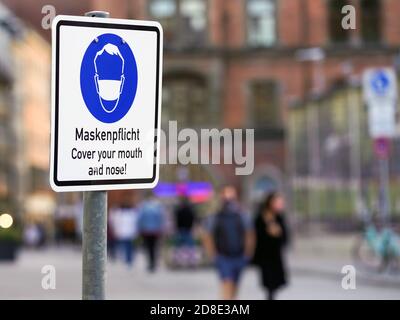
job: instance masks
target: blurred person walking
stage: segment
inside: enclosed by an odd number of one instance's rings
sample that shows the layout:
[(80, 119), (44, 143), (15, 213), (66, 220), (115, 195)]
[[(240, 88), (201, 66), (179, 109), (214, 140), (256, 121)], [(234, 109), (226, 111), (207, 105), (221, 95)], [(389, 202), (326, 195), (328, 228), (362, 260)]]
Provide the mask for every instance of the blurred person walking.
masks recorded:
[(126, 198), (117, 208), (110, 210), (110, 217), (109, 221), (110, 225), (111, 233), (113, 235), (115, 243), (114, 254), (122, 254), (127, 265), (130, 267), (132, 266), (134, 258), (135, 248), (134, 242), (137, 237), (138, 231), (137, 222), (138, 224), (138, 214), (130, 200), (131, 199)]
[(145, 199), (141, 205), (139, 211), (139, 217), (138, 224), (140, 233), (143, 239), (145, 250), (147, 251), (148, 265), (148, 271), (152, 272), (156, 271), (159, 240), (163, 233), (165, 223), (164, 214), (164, 209), (162, 205), (155, 197), (151, 192), (145, 195)]
[(189, 198), (185, 195), (181, 195), (179, 198), (179, 202), (175, 209), (175, 223), (177, 231), (177, 246), (185, 246), (190, 247), (194, 245), (194, 241), (192, 231), (196, 218), (196, 213), (194, 208)]
[(111, 225), (111, 218), (110, 218), (112, 213), (110, 209), (110, 213), (108, 214), (107, 225), (107, 252), (108, 256), (111, 261), (115, 261), (116, 260), (117, 242), (114, 234), (113, 229)]
[(254, 258), (254, 263), (259, 267), (262, 286), (266, 289), (266, 298), (269, 300), (274, 300), (276, 291), (287, 283), (286, 278), (286, 269), (282, 254), (283, 249), (288, 242), (288, 232), (284, 216), (285, 204), (284, 197), (275, 192), (268, 195), (265, 200), (261, 205), (256, 215), (255, 223), (256, 243)]
[(251, 221), (247, 215), (243, 213), (237, 201), (236, 189), (232, 186), (225, 186), (221, 192), (221, 208), (215, 215), (206, 220), (205, 228), (204, 241), (205, 248), (215, 265), (221, 281), (222, 298), (226, 300), (236, 299), (239, 281), (242, 272), (248, 262), (253, 250), (253, 230)]
[(27, 224), (24, 228), (23, 233), (23, 238), (24, 242), (28, 247), (37, 248), (38, 248), (44, 245), (44, 230), (36, 223), (31, 222)]

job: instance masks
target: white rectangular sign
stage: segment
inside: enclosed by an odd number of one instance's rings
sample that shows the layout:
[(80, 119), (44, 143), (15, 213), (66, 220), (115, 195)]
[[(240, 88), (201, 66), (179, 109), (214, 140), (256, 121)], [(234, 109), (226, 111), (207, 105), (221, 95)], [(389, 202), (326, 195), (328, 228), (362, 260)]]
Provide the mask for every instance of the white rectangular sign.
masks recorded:
[(57, 16), (52, 23), (52, 120), (50, 182), (54, 191), (78, 191), (147, 188), (152, 188), (157, 184), (159, 168), (159, 141), (161, 109), (162, 63), (163, 31), (158, 22), (67, 16)]
[(390, 138), (394, 136), (396, 132), (395, 113), (395, 108), (393, 107), (383, 106), (379, 104), (372, 104), (368, 106), (368, 113), (369, 133), (372, 138)]
[(397, 92), (397, 81), (395, 71), (391, 68), (370, 68), (365, 71), (363, 75), (363, 92), (364, 100), (368, 107), (368, 113), (369, 131), (372, 138), (389, 138), (394, 136), (396, 127), (395, 122), (396, 106), (398, 93)]

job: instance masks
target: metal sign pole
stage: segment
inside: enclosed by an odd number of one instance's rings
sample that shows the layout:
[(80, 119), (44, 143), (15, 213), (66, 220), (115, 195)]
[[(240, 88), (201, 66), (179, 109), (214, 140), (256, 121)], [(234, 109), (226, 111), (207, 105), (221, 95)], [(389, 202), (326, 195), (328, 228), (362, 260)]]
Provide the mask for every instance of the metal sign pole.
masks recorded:
[(390, 208), (389, 185), (389, 168), (388, 159), (386, 158), (380, 158), (379, 161), (379, 168), (380, 190), (380, 205), (381, 217), (383, 225), (386, 226), (389, 221), (390, 212)]
[[(82, 282), (82, 300), (101, 300), (105, 299), (105, 275), (107, 256), (107, 191), (86, 191), (83, 196), (84, 207), (83, 222), (83, 241), (82, 245), (83, 249)], [(110, 13), (101, 11), (92, 11), (85, 14), (84, 16), (108, 18)]]
[(83, 259), (82, 282), (82, 298), (85, 300), (103, 300), (105, 297), (105, 279), (106, 259), (107, 248), (106, 244), (107, 234), (107, 191), (89, 191), (84, 193), (83, 198), (84, 204), (83, 227)]
[(378, 197), (379, 203), (379, 217), (383, 225), (387, 225), (389, 221), (390, 215), (390, 210), (389, 181), (389, 162), (390, 142), (388, 138), (379, 138), (374, 140), (374, 150), (378, 161), (379, 187)]

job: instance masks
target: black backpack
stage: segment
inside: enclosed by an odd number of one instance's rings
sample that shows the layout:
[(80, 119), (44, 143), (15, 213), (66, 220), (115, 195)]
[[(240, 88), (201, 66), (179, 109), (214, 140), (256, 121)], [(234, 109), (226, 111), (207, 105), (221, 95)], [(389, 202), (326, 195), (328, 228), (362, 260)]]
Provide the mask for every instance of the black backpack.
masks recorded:
[(244, 252), (244, 245), (245, 229), (242, 218), (239, 213), (230, 211), (222, 211), (217, 214), (215, 218), (214, 235), (214, 241), (217, 252), (219, 254), (230, 257), (235, 257), (242, 256)]

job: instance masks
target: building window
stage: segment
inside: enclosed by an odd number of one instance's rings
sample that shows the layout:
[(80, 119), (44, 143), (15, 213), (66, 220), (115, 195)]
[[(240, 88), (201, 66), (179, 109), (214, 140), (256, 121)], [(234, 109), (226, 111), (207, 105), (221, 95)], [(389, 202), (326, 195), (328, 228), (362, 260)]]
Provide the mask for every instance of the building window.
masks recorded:
[(203, 0), (151, 0), (149, 9), (151, 17), (159, 21), (163, 27), (164, 30), (165, 46), (190, 46), (203, 45), (206, 39), (207, 19), (207, 1)]
[(277, 83), (271, 80), (272, 81), (257, 81), (252, 83), (250, 88), (251, 92), (251, 98), (252, 120), (253, 125), (257, 128), (269, 128), (278, 129), (282, 127), (281, 116), (279, 106), (279, 95)]
[(188, 28), (192, 32), (202, 32), (206, 27), (206, 1), (202, 0), (181, 0), (181, 12), (182, 18), (184, 22), (184, 26)]
[(206, 82), (202, 77), (187, 75), (176, 75), (167, 77), (163, 84), (163, 117), (164, 125), (166, 125), (168, 120), (176, 120), (179, 127), (188, 127), (197, 128), (214, 126), (217, 122), (217, 113), (215, 110), (211, 110), (211, 106), (209, 96), (209, 91), (207, 87)]
[(342, 23), (343, 15), (341, 11), (343, 7), (350, 4), (349, 0), (330, 0), (328, 9), (329, 11), (329, 28), (330, 38), (333, 43), (347, 43), (350, 38), (350, 30), (342, 29)]
[(248, 17), (247, 30), (247, 36), (249, 45), (253, 46), (257, 46), (266, 47), (274, 45), (277, 39), (276, 30), (276, 0), (247, 0), (247, 13)]
[(150, 15), (156, 19), (162, 24), (164, 31), (164, 36), (166, 41), (173, 39), (173, 31), (177, 29), (176, 24), (177, 21), (175, 17), (177, 10), (177, 5), (175, 0), (154, 0), (150, 2)]
[(379, 0), (361, 0), (361, 37), (364, 42), (377, 42), (380, 40), (381, 32), (381, 4)]

